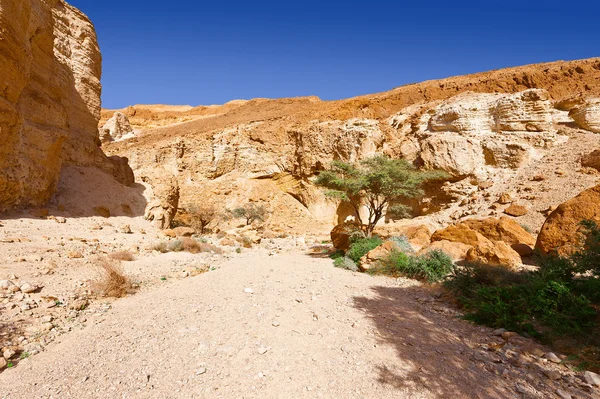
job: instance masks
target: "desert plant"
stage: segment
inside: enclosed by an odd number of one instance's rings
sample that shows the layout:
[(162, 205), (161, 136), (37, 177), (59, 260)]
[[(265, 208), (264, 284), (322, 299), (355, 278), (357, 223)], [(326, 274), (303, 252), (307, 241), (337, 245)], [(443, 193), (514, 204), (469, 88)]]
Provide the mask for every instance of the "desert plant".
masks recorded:
[(131, 284), (129, 279), (125, 274), (119, 262), (108, 258), (102, 257), (97, 260), (98, 275), (96, 279), (92, 281), (92, 289), (94, 293), (101, 296), (119, 298), (124, 296), (131, 291)]
[(451, 273), (454, 267), (452, 259), (441, 250), (434, 250), (422, 255), (412, 255), (399, 251), (392, 251), (389, 256), (379, 261), (376, 266), (367, 271), (371, 274), (382, 274), (396, 277), (403, 276), (427, 281), (432, 283), (442, 280)]
[(135, 257), (131, 252), (127, 251), (119, 251), (111, 254), (108, 256), (112, 259), (122, 261), (134, 261)]
[(181, 240), (182, 244), (182, 250), (191, 253), (195, 254), (203, 251), (202, 250), (200, 243), (196, 240), (190, 237), (185, 237)]
[(334, 266), (339, 268), (346, 269), (352, 271), (358, 271), (359, 269), (356, 263), (351, 258), (344, 256), (340, 257), (339, 257), (334, 260)]
[(360, 259), (370, 251), (376, 248), (382, 244), (382, 240), (376, 236), (368, 238), (364, 238), (352, 239), (350, 247), (345, 255), (353, 261), (358, 263)]
[(161, 253), (165, 253), (169, 251), (168, 248), (168, 244), (166, 241), (162, 241), (157, 243), (152, 246), (152, 250), (157, 251)]
[(244, 219), (247, 226), (251, 224), (256, 221), (264, 221), (268, 215), (268, 210), (264, 205), (260, 205), (255, 203), (248, 203), (240, 207), (229, 211), (231, 215), (235, 218), (240, 219)]
[[(366, 232), (369, 237), (380, 219), (384, 216), (384, 212), (401, 216), (407, 216), (409, 210), (407, 206), (398, 203), (403, 200), (423, 196), (422, 184), (427, 181), (447, 178), (448, 176), (445, 172), (437, 171), (420, 171), (404, 159), (391, 159), (385, 156), (377, 156), (363, 160), (357, 164), (353, 164), (340, 161), (334, 161), (330, 169), (320, 173), (314, 183), (329, 190), (325, 193), (330, 197), (346, 201), (353, 207), (357, 219), (361, 224), (366, 224)], [(368, 220), (364, 223), (360, 215), (360, 209), (364, 204), (368, 211)]]
[(167, 248), (168, 252), (179, 252), (183, 251), (183, 241), (178, 239), (176, 240), (171, 241), (167, 244)]
[(186, 207), (189, 218), (190, 227), (194, 228), (198, 232), (201, 234), (205, 234), (209, 230), (210, 226), (216, 223), (221, 217), (219, 209), (213, 204), (209, 203), (200, 206), (198, 205), (190, 205)]
[(402, 236), (394, 236), (389, 239), (391, 241), (395, 243), (398, 247), (400, 251), (405, 253), (410, 254), (414, 253), (414, 250), (408, 239), (405, 235), (400, 235)]

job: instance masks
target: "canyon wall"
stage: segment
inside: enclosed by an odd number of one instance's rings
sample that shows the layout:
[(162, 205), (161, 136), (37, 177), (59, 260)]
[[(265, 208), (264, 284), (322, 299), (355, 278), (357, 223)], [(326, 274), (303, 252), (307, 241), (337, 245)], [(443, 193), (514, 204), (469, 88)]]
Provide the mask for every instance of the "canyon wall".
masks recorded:
[(54, 192), (63, 166), (70, 164), (99, 167), (126, 184), (133, 183), (128, 176), (126, 162), (118, 158), (108, 159), (99, 148), (97, 124), (100, 118), (101, 68), (101, 56), (94, 27), (83, 13), (61, 0), (0, 0), (0, 138), (0, 211), (23, 206), (38, 206), (47, 202)]

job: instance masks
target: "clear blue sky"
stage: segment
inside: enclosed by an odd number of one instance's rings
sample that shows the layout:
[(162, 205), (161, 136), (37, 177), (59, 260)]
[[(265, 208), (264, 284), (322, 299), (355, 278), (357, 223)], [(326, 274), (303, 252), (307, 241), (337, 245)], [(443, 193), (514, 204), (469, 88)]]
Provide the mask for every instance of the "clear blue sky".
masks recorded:
[(101, 0), (66, 0), (87, 14), (96, 25), (103, 57), (103, 107), (114, 108), (143, 103), (205, 105), (223, 103), (233, 99), (263, 97), (271, 98), (316, 95), (324, 99), (337, 99), (383, 91), (408, 83), (530, 63), (600, 56), (600, 2), (591, 0), (565, 1), (516, 0), (438, 1), (329, 1), (325, 0), (279, 1)]

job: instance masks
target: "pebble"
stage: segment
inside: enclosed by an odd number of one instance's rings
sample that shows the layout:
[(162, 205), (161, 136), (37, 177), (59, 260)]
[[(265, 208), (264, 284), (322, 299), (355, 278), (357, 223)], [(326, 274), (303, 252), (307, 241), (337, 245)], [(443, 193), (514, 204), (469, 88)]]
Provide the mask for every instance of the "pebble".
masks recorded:
[(257, 353), (261, 355), (264, 355), (266, 352), (267, 354), (268, 348), (260, 346), (262, 347), (258, 348)]
[(561, 398), (562, 399), (572, 399), (572, 396), (564, 390), (558, 389), (556, 391), (557, 396)]
[(545, 358), (554, 363), (561, 363), (562, 361), (557, 355), (551, 352), (549, 352), (544, 355)]
[(527, 393), (527, 389), (522, 385), (521, 384), (517, 384), (515, 388), (518, 393), (525, 394)]
[(543, 372), (545, 376), (551, 380), (555, 381), (561, 379), (562, 376), (561, 373), (555, 370), (544, 370)]
[(11, 358), (15, 355), (16, 352), (13, 350), (9, 348), (7, 348), (3, 350), (2, 354), (4, 359), (8, 359), (7, 360)]
[(272, 324), (272, 326), (277, 327), (281, 326), (280, 325), (280, 323), (276, 321), (275, 320)]
[(21, 285), (20, 290), (24, 293), (32, 293), (37, 290), (37, 287), (34, 286), (27, 282), (26, 282)]
[(0, 359), (0, 370), (4, 369), (7, 365), (7, 361), (2, 357)]
[(600, 375), (597, 374), (593, 372), (587, 371), (584, 374), (584, 378), (587, 383), (594, 386), (600, 387)]
[(204, 367), (199, 368), (196, 372), (196, 375), (201, 375), (206, 373), (207, 371), (208, 370)]
[(252, 288), (246, 288), (245, 287), (244, 292), (249, 294), (253, 294), (254, 292)]

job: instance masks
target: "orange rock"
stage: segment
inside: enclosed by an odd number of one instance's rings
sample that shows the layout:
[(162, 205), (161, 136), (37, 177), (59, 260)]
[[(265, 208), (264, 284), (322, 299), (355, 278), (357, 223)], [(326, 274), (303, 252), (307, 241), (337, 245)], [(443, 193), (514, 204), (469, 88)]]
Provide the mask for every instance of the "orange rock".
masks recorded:
[(521, 256), (507, 244), (501, 241), (487, 243), (487, 244), (474, 247), (467, 252), (466, 260), (474, 262), (479, 262), (492, 265), (505, 266), (512, 268), (516, 267), (522, 264)]
[(350, 246), (350, 239), (352, 235), (361, 230), (361, 225), (357, 223), (347, 222), (338, 225), (333, 228), (330, 234), (333, 245), (336, 249), (343, 251), (347, 251)]
[(524, 206), (516, 204), (513, 204), (504, 210), (504, 214), (505, 213), (511, 216), (518, 217), (526, 215), (528, 213), (528, 209)]
[(596, 150), (591, 153), (582, 157), (581, 161), (581, 165), (584, 167), (588, 167), (596, 169), (596, 170), (600, 171), (600, 150)]
[(487, 244), (490, 241), (478, 232), (470, 228), (467, 224), (459, 223), (459, 224), (451, 226), (441, 230), (436, 231), (432, 236), (431, 240), (432, 242), (444, 240), (452, 242), (457, 242), (469, 245), (474, 247)]
[(493, 241), (503, 241), (510, 245), (523, 244), (530, 246), (535, 246), (535, 238), (516, 222), (511, 218), (503, 216), (499, 218), (475, 219), (466, 220), (463, 223), (472, 229), (479, 232), (485, 237)]
[(453, 242), (446, 240), (440, 240), (432, 243), (427, 247), (423, 248), (418, 254), (423, 254), (433, 250), (440, 250), (442, 251), (451, 257), (453, 261), (460, 261), (465, 259), (468, 252), (473, 246), (458, 242)]
[(600, 185), (594, 187), (584, 191), (577, 196), (563, 203), (557, 207), (555, 211), (550, 214), (539, 233), (535, 247), (543, 253), (549, 253), (556, 251), (561, 255), (567, 255), (571, 254), (577, 250), (581, 244), (580, 223), (584, 220), (593, 220), (600, 223)]
[(400, 251), (400, 247), (396, 243), (392, 241), (386, 241), (386, 242), (374, 249), (370, 251), (360, 259), (359, 264), (359, 268), (363, 271), (369, 270), (375, 263), (381, 260), (386, 258), (394, 251)]

